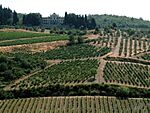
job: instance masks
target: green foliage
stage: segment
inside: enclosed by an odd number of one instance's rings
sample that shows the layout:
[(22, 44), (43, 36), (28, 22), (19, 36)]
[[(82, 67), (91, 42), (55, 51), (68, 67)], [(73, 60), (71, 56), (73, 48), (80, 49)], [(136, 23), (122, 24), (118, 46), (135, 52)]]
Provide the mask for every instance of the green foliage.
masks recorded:
[(106, 54), (111, 50), (107, 47), (97, 48), (97, 47), (89, 45), (83, 44), (76, 44), (78, 45), (67, 46), (63, 46), (59, 48), (45, 52), (46, 53), (37, 53), (41, 56), (47, 59), (65, 59), (84, 58), (92, 57), (101, 56)]
[(30, 54), (20, 53), (8, 54), (4, 54), (4, 56), (1, 52), (0, 59), (0, 82), (9, 82), (15, 79), (17, 79), (22, 76), (29, 73), (33, 70), (39, 68), (44, 68), (46, 66), (46, 62), (40, 58), (34, 55)]
[(140, 20), (142, 19), (131, 18), (123, 16), (108, 15), (104, 14), (106, 15), (92, 15), (88, 16), (91, 17), (95, 19), (97, 26), (101, 26), (99, 27), (104, 28), (109, 26), (111, 25), (112, 27), (114, 23), (115, 23), (117, 27), (122, 28), (150, 28), (150, 22), (148, 21)]
[(27, 32), (23, 31), (25, 32), (21, 31), (14, 30), (12, 31), (0, 31), (0, 41), (5, 40), (11, 40), (15, 39), (28, 38), (39, 37), (46, 36), (50, 36), (50, 34), (42, 33)]
[(12, 14), (13, 14), (11, 9), (7, 8), (3, 8), (1, 4), (0, 6), (0, 25), (11, 25), (12, 23)]
[(131, 97), (138, 98), (150, 98), (150, 91), (147, 89), (138, 88), (128, 87), (122, 87), (118, 85), (114, 85), (100, 84), (82, 84), (74, 85), (54, 84), (49, 84), (49, 85), (37, 88), (38, 87), (33, 87), (29, 89), (16, 90), (8, 91), (0, 91), (0, 99), (20, 98), (38, 97), (53, 96), (72, 96), (70, 95), (79, 96), (83, 96), (87, 95), (88, 96), (93, 95), (98, 96), (96, 95), (107, 96), (115, 96), (125, 98)]
[(144, 55), (140, 57), (145, 60), (150, 60), (150, 54), (144, 54)]
[(94, 18), (89, 18), (89, 20), (85, 14), (85, 16), (81, 15), (83, 16), (79, 15), (73, 14), (67, 14), (67, 12), (65, 12), (64, 23), (65, 25), (78, 29), (86, 29), (84, 28), (93, 29), (96, 27), (96, 23)]
[(13, 25), (16, 25), (19, 20), (17, 16), (17, 12), (15, 10), (13, 13)]
[(121, 83), (125, 83), (126, 84), (128, 83), (130, 85), (145, 86), (149, 87), (150, 85), (150, 80), (148, 78), (150, 77), (149, 68), (148, 66), (138, 65), (140, 64), (124, 63), (117, 63), (107, 62), (105, 67), (104, 70), (104, 77), (106, 81)]
[(80, 36), (78, 36), (78, 42), (79, 44), (84, 43), (84, 37)]
[(125, 62), (138, 63), (146, 65), (150, 65), (150, 62), (145, 61), (137, 59), (132, 58), (118, 57), (112, 57), (106, 56), (108, 57), (104, 58), (105, 60), (112, 61), (116, 61)]
[(23, 20), (23, 24), (27, 26), (39, 26), (41, 23), (42, 17), (40, 13), (29, 13), (31, 14), (24, 15)]
[(8, 41), (4, 42), (0, 42), (0, 46), (8, 46), (15, 45), (30, 44), (36, 43), (49, 42), (63, 40), (68, 40), (68, 36), (64, 35), (51, 35), (53, 36), (46, 37), (32, 38), (27, 39), (15, 40)]
[(74, 35), (70, 35), (69, 38), (69, 42), (71, 45), (76, 43), (76, 39)]
[(55, 84), (60, 83), (58, 84), (72, 83), (76, 83), (83, 82), (89, 79), (94, 78), (95, 81), (95, 78), (96, 72), (98, 65), (98, 61), (96, 60), (77, 60), (73, 61), (68, 61), (60, 63), (61, 64), (54, 65), (51, 67), (35, 75), (30, 77), (24, 81), (17, 85), (21, 88), (27, 88), (26, 86), (31, 87), (40, 86), (38, 85), (43, 85), (43, 86), (47, 84)]

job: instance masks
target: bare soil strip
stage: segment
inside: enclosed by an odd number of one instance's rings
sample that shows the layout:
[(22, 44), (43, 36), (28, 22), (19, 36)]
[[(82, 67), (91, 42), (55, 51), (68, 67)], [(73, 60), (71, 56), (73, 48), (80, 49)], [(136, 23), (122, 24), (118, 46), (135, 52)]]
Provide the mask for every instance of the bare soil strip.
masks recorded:
[(38, 52), (50, 50), (57, 48), (57, 47), (66, 45), (68, 42), (69, 41), (56, 41), (52, 42), (48, 42), (42, 43), (30, 44), (16, 45), (10, 46), (0, 47), (0, 52), (11, 52), (16, 50), (17, 51), (21, 50), (24, 51)]
[(121, 35), (118, 39), (118, 41), (116, 47), (115, 47), (113, 51), (112, 49), (113, 53), (113, 56), (119, 56), (119, 52), (120, 44), (122, 38)]
[(137, 39), (137, 55), (140, 51), (139, 42)]
[(146, 51), (148, 51), (149, 45), (147, 44), (149, 44), (147, 40), (146, 43)]
[(130, 39), (128, 39), (127, 50), (127, 57), (129, 57), (130, 51)]
[(143, 42), (142, 40), (141, 43), (141, 51), (144, 51)]
[(136, 41), (132, 40), (132, 52), (131, 56), (135, 55), (134, 54), (134, 42)]
[(122, 57), (126, 56), (124, 55), (125, 47), (126, 39), (123, 39), (123, 47), (121, 55), (121, 57)]
[(97, 71), (97, 76), (96, 74), (97, 80), (95, 80), (99, 83), (101, 83), (105, 82), (105, 81), (103, 77), (103, 72), (106, 62), (104, 59), (100, 59), (100, 63), (98, 68)]

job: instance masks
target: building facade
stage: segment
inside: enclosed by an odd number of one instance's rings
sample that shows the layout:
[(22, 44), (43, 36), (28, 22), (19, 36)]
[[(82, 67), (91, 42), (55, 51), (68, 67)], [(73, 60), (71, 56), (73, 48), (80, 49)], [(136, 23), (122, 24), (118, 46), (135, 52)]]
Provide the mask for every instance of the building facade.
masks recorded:
[(50, 26), (55, 26), (62, 25), (64, 20), (64, 18), (59, 16), (60, 15), (58, 15), (54, 13), (48, 17), (42, 18), (41, 26), (47, 28), (52, 27)]

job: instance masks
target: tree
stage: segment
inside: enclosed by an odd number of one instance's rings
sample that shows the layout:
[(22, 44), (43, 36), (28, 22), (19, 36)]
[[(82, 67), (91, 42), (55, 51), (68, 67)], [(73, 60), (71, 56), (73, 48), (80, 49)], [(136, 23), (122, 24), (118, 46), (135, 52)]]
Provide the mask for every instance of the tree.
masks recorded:
[(71, 45), (76, 43), (76, 41), (75, 36), (71, 35), (69, 37), (69, 41)]
[(0, 25), (11, 25), (12, 23), (12, 10), (11, 10), (8, 8), (2, 8), (2, 5), (0, 5)]
[(94, 18), (90, 18), (88, 21), (88, 28), (90, 29), (94, 29), (96, 27), (96, 23)]
[(25, 15), (23, 18), (23, 24), (27, 26), (39, 26), (41, 24), (41, 20), (42, 18), (41, 14), (37, 13), (32, 13)]
[(80, 44), (84, 42), (84, 38), (82, 36), (78, 36), (78, 43)]
[(13, 25), (16, 25), (19, 20), (17, 16), (17, 14), (15, 10), (13, 13)]
[(66, 26), (67, 22), (67, 12), (65, 12), (64, 23)]
[(85, 16), (82, 15), (78, 15), (71, 13), (72, 14), (67, 14), (67, 12), (65, 12), (64, 25), (67, 25), (74, 28), (78, 29), (82, 29), (82, 30), (86, 28), (89, 28), (89, 26), (91, 30), (92, 29), (96, 27), (96, 23), (94, 18), (88, 19), (86, 14)]

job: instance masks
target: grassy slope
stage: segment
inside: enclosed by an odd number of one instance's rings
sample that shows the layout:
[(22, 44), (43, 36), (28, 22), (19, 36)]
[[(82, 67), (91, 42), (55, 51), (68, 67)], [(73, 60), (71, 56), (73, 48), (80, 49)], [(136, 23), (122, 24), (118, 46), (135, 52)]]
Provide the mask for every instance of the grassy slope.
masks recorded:
[(100, 25), (102, 27), (109, 26), (113, 24), (114, 23), (116, 23), (118, 27), (124, 27), (133, 28), (137, 27), (142, 28), (150, 28), (150, 21), (143, 21), (142, 19), (130, 18), (125, 16), (121, 16), (107, 15), (91, 15), (88, 17), (91, 17), (95, 18), (97, 25)]
[(5, 40), (10, 40), (24, 38), (40, 37), (43, 36), (50, 36), (50, 34), (42, 33), (31, 32), (21, 31), (16, 30), (14, 31), (15, 30), (9, 31), (5, 30), (7, 31), (0, 31), (0, 41)]
[(52, 36), (44, 37), (40, 38), (42, 37), (36, 38), (25, 39), (17, 40), (13, 40), (4, 42), (0, 42), (0, 46), (7, 46), (16, 45), (29, 44), (38, 43), (45, 42), (49, 42), (63, 40), (67, 40), (68, 38), (68, 36), (64, 35), (56, 35)]

